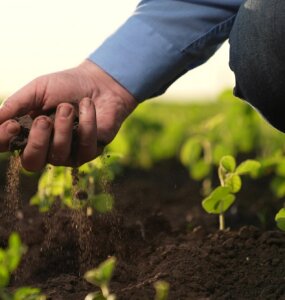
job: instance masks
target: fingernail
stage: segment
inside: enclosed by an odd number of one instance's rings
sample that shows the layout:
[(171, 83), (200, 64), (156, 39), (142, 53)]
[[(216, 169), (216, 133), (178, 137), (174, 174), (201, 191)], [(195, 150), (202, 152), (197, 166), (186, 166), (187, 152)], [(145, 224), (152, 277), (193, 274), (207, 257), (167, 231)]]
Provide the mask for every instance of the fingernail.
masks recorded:
[(36, 122), (36, 127), (44, 130), (49, 128), (50, 126), (50, 122), (49, 122), (43, 118), (39, 119), (37, 119)]
[(72, 112), (72, 108), (69, 106), (62, 105), (61, 107), (60, 105), (59, 112), (60, 116), (64, 117), (68, 117), (71, 113)]
[(15, 135), (15, 134), (19, 133), (19, 129), (20, 129), (19, 125), (15, 122), (10, 122), (7, 126), (7, 130), (9, 134)]

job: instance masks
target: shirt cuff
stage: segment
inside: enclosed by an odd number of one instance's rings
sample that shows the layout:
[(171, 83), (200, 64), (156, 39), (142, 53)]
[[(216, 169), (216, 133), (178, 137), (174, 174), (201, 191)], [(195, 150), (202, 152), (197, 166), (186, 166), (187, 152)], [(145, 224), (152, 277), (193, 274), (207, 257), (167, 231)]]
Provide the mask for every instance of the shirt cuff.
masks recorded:
[(139, 102), (149, 98), (162, 94), (173, 81), (186, 72), (187, 58), (182, 52), (177, 49), (167, 40), (152, 28), (133, 15), (129, 19), (94, 52), (89, 56), (89, 60), (95, 63), (131, 93)]

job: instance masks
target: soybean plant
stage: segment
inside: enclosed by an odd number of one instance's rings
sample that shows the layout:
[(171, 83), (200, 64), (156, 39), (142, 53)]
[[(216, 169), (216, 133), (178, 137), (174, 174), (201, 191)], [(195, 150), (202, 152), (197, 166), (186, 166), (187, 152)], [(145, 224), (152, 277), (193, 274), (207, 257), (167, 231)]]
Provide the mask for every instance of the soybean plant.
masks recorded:
[(224, 231), (225, 225), (224, 214), (235, 201), (235, 194), (241, 190), (242, 184), (241, 175), (247, 174), (253, 177), (256, 176), (258, 171), (260, 167), (260, 162), (253, 160), (247, 160), (243, 162), (237, 166), (236, 161), (234, 157), (228, 155), (223, 157), (220, 161), (218, 169), (218, 174), (220, 182), (220, 186), (214, 189), (210, 195), (202, 201), (202, 205), (206, 212), (219, 215), (219, 229)]
[[(116, 295), (111, 293), (109, 287), (112, 276), (116, 265), (116, 257), (110, 257), (99, 265), (98, 267), (86, 272), (84, 276), (85, 280), (101, 289), (100, 291), (89, 293), (85, 298), (85, 300), (116, 300)], [(168, 300), (169, 286), (167, 282), (161, 280), (154, 283), (154, 287), (156, 292), (155, 296), (155, 300)]]
[(101, 291), (95, 292), (88, 294), (85, 298), (85, 300), (115, 300), (116, 296), (110, 292), (109, 285), (111, 278), (113, 274), (116, 263), (116, 258), (114, 257), (110, 257), (96, 268), (86, 272), (84, 276), (85, 280), (86, 280), (92, 284), (100, 288)]
[(0, 299), (5, 300), (46, 300), (45, 296), (41, 294), (40, 289), (36, 288), (28, 287), (22, 287), (11, 293), (7, 291), (7, 287), (9, 283), (12, 274), (17, 268), (20, 263), (22, 255), (26, 252), (26, 247), (23, 245), (19, 236), (17, 233), (12, 233), (9, 238), (7, 248), (5, 249), (0, 248)]

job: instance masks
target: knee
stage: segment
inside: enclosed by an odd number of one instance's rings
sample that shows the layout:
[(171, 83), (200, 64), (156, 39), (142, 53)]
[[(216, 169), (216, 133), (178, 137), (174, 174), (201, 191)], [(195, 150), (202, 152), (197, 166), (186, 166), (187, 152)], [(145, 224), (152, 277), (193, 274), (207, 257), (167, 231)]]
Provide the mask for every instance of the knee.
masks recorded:
[[(282, 51), (282, 59), (279, 53), (278, 40), (284, 39), (284, 31), (281, 37), (279, 30), (275, 30), (276, 25), (276, 14), (279, 14), (281, 8), (277, 8), (277, 3), (281, 3), (284, 14), (282, 20), (284, 19), (285, 13), (285, 1), (246, 0), (237, 15), (230, 37), (230, 67), (234, 73), (236, 78), (235, 95), (247, 101), (259, 111), (272, 125), (285, 132), (285, 122), (282, 124), (285, 117), (285, 102), (283, 98), (285, 86), (284, 82), (285, 78), (285, 65), (284, 52)], [(280, 18), (280, 23), (284, 23)]]

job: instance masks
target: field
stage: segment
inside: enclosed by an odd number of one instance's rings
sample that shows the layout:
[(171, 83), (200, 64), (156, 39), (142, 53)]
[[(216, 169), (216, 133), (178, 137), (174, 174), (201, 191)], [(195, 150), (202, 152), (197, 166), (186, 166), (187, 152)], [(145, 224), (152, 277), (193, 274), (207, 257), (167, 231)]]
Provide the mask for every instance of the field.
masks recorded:
[[(31, 296), (15, 297), (16, 290), (24, 286), (39, 288), (48, 300), (79, 300), (100, 289), (86, 280), (86, 272), (95, 268), (109, 257), (116, 257), (113, 273), (104, 282), (96, 277), (95, 284), (102, 288), (103, 293), (88, 299), (120, 299), (124, 300), (203, 299), (285, 299), (285, 236), (284, 232), (285, 160), (285, 136), (271, 127), (249, 106), (225, 92), (214, 102), (209, 103), (171, 104), (145, 103), (129, 118), (117, 137), (100, 158), (82, 167), (77, 171), (64, 168), (47, 167), (43, 174), (32, 174), (19, 169), (17, 157), (3, 154), (1, 158), (1, 190), (0, 255), (0, 294), (4, 300), (45, 299), (38, 290)], [(23, 246), (18, 243), (12, 250), (11, 242), (7, 245), (8, 237), (15, 231), (19, 233)], [(15, 268), (9, 269), (3, 258), (5, 248), (9, 258), (18, 256)], [(169, 283), (168, 297), (160, 294), (155, 284), (164, 281), (165, 294)], [(225, 228), (221, 228), (221, 218), (224, 218)], [(217, 188), (224, 193), (215, 194)], [(113, 294), (107, 296), (106, 288)]]

